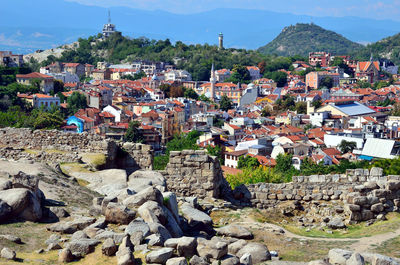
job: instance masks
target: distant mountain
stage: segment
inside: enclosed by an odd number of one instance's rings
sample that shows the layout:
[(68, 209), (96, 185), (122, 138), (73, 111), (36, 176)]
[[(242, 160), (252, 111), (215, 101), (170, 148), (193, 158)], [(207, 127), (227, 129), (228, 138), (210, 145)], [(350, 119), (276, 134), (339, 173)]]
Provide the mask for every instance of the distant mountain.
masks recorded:
[(396, 34), (396, 35), (382, 39), (382, 40), (372, 44), (367, 45), (366, 47), (359, 51), (353, 54), (355, 58), (362, 60), (367, 60), (372, 57), (376, 59), (379, 58), (385, 58), (390, 60), (397, 65), (400, 65), (400, 33)]
[(266, 54), (275, 54), (283, 56), (302, 55), (307, 56), (309, 52), (318, 51), (324, 51), (339, 55), (352, 53), (363, 48), (363, 45), (350, 41), (341, 35), (329, 30), (324, 29), (321, 27), (314, 24), (295, 24), (284, 28), (280, 34), (272, 41), (266, 45), (258, 49), (259, 52)]
[[(151, 39), (164, 39), (169, 38), (172, 42), (181, 41), (187, 44), (217, 44), (219, 32), (224, 32), (224, 43), (226, 47), (238, 48), (255, 49), (271, 41), (273, 37), (278, 35), (282, 28), (291, 24), (313, 22), (327, 29), (332, 30), (355, 42), (370, 43), (397, 33), (400, 26), (400, 22), (389, 20), (380, 20), (352, 17), (314, 17), (261, 10), (235, 9), (224, 8), (193, 14), (178, 14), (157, 10), (151, 11), (122, 7), (111, 7), (111, 13), (112, 21), (125, 36), (137, 37), (144, 36)], [(98, 34), (107, 20), (107, 9), (102, 7), (85, 5), (64, 0), (37, 0), (33, 1), (21, 0), (14, 0), (10, 1), (2, 1), (0, 18), (0, 49), (11, 49), (17, 52), (29, 53), (38, 49), (46, 49), (73, 42), (78, 38)]]

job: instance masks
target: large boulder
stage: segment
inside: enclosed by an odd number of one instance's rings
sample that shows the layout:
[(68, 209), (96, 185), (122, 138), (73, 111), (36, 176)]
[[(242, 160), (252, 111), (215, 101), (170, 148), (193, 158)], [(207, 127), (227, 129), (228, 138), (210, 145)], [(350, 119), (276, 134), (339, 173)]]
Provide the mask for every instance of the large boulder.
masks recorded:
[(11, 216), (21, 218), (25, 220), (34, 222), (40, 220), (42, 217), (42, 211), (41, 202), (39, 198), (30, 190), (25, 188), (14, 188), (16, 189), (11, 189), (0, 191), (0, 200), (6, 202), (12, 209)]
[(75, 257), (72, 253), (70, 249), (66, 248), (62, 250), (59, 253), (58, 259), (59, 263), (66, 263), (74, 261)]
[(228, 252), (231, 254), (236, 255), (237, 252), (244, 247), (247, 243), (247, 241), (242, 239), (240, 240), (238, 240), (228, 245)]
[(12, 209), (10, 205), (9, 205), (5, 202), (1, 200), (0, 201), (0, 222), (3, 221), (7, 220), (10, 216), (12, 212)]
[(400, 262), (397, 261), (390, 257), (378, 254), (374, 254), (372, 260), (372, 265), (400, 265)]
[(346, 264), (346, 261), (351, 257), (353, 253), (351, 251), (340, 249), (331, 249), (328, 254), (329, 262), (330, 264), (335, 265), (342, 265)]
[(9, 179), (5, 179), (1, 178), (0, 181), (0, 191), (3, 190), (11, 189), (12, 187), (12, 183)]
[(166, 181), (164, 177), (163, 177), (161, 173), (155, 171), (145, 170), (138, 170), (129, 175), (128, 180), (128, 187), (133, 190), (137, 192), (141, 191), (142, 190), (151, 186), (155, 187), (158, 186), (165, 187), (166, 185)]
[(187, 262), (186, 258), (182, 257), (179, 257), (175, 258), (171, 258), (167, 260), (166, 265), (188, 265)]
[(194, 208), (188, 203), (184, 203), (181, 207), (181, 210), (184, 217), (188, 222), (190, 226), (204, 226), (208, 227), (212, 225), (212, 220), (210, 216), (203, 212)]
[(161, 239), (161, 243), (164, 244), (164, 242), (172, 237), (169, 231), (162, 225), (158, 223), (150, 223), (148, 224), (150, 229), (151, 233), (158, 234), (160, 235)]
[(195, 255), (190, 259), (189, 264), (192, 265), (209, 265), (209, 263), (203, 258), (196, 255)]
[(1, 250), (0, 254), (2, 258), (9, 260), (15, 260), (16, 258), (16, 252), (6, 247), (5, 247)]
[(95, 222), (96, 220), (95, 218), (89, 217), (85, 217), (81, 216), (76, 218), (72, 221), (66, 222), (61, 222), (54, 224), (46, 229), (53, 232), (57, 232), (65, 234), (72, 234), (79, 230), (83, 230), (84, 229)]
[(247, 265), (253, 265), (252, 258), (251, 254), (249, 253), (245, 253), (244, 255), (240, 257), (240, 264)]
[(123, 205), (117, 204), (119, 203), (109, 202), (107, 205), (105, 212), (105, 220), (110, 223), (123, 224), (128, 224), (135, 218), (136, 214), (136, 212), (129, 209)]
[(157, 189), (153, 187), (148, 187), (134, 195), (130, 196), (124, 200), (123, 199), (123, 204), (126, 206), (130, 208), (135, 208), (139, 207), (143, 204), (148, 201), (154, 201), (161, 205), (163, 204), (163, 198), (161, 192)]
[(184, 237), (168, 239), (164, 244), (165, 247), (171, 247), (176, 249), (179, 256), (186, 257), (192, 257), (196, 252), (197, 243), (196, 238), (192, 237), (188, 237), (184, 236)]
[(202, 257), (206, 259), (206, 260), (210, 260), (211, 258), (215, 259), (219, 259), (226, 255), (228, 252), (228, 247), (227, 243), (216, 237), (214, 237), (210, 240), (207, 240), (203, 238), (198, 238), (197, 241), (197, 251), (200, 257)]
[(102, 246), (102, 254), (108, 256), (112, 256), (117, 252), (118, 248), (115, 242), (112, 238), (109, 238), (105, 240)]
[(82, 238), (80, 239), (71, 241), (66, 244), (67, 248), (69, 248), (72, 252), (73, 253), (78, 253), (83, 256), (84, 255), (94, 252), (95, 248), (100, 242), (99, 240)]
[(127, 227), (125, 229), (125, 234), (132, 235), (137, 232), (142, 232), (142, 236), (146, 238), (149, 234), (150, 236), (150, 229), (149, 225), (142, 220), (133, 220), (133, 221), (129, 223)]
[(157, 202), (153, 201), (147, 201), (138, 208), (138, 213), (143, 220), (148, 223), (157, 223), (157, 222), (162, 224), (165, 225), (167, 221), (167, 217), (165, 212), (164, 210)]
[(240, 265), (240, 261), (238, 257), (231, 255), (230, 256), (229, 254), (225, 256), (220, 260), (220, 264), (223, 265)]
[(243, 227), (238, 225), (233, 224), (229, 224), (229, 225), (216, 229), (217, 233), (224, 236), (232, 237), (242, 239), (251, 239), (253, 238), (253, 234), (250, 231)]
[(365, 263), (364, 259), (360, 254), (355, 252), (351, 256), (347, 261), (346, 259), (346, 265), (364, 265)]
[(166, 212), (167, 221), (165, 225), (165, 227), (169, 230), (170, 234), (174, 237), (181, 237), (183, 236), (183, 232), (181, 228), (175, 218), (173, 214), (168, 208), (164, 207), (163, 207), (165, 214)]
[(256, 264), (259, 263), (269, 260), (271, 260), (271, 255), (267, 247), (264, 245), (260, 243), (250, 242), (237, 252), (236, 256), (240, 257), (247, 253), (252, 255), (252, 262)]
[(176, 194), (172, 192), (166, 192), (162, 193), (164, 200), (164, 204), (171, 212), (177, 223), (179, 224), (180, 220), (179, 216), (179, 212)]
[(346, 226), (343, 222), (341, 217), (335, 217), (333, 218), (327, 223), (329, 224), (327, 224), (329, 228), (335, 229), (339, 229), (346, 228)]
[(135, 264), (135, 260), (132, 252), (133, 248), (133, 245), (131, 244), (130, 237), (128, 234), (122, 241), (118, 249), (118, 252), (116, 252), (117, 260), (117, 264), (120, 265), (133, 265)]
[(146, 255), (146, 262), (148, 263), (152, 263), (165, 264), (170, 257), (171, 259), (171, 257), (173, 253), (173, 249), (171, 248), (165, 248), (167, 247), (152, 251)]

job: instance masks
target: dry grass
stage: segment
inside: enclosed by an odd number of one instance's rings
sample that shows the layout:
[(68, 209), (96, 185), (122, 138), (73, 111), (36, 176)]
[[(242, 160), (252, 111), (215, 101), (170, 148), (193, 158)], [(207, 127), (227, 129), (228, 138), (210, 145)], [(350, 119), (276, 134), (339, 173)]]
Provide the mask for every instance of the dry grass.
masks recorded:
[(400, 258), (400, 236), (384, 242), (380, 245), (374, 248), (371, 252), (375, 252), (378, 253), (392, 257)]
[(87, 164), (93, 167), (98, 169), (106, 164), (106, 162), (107, 158), (105, 154), (99, 153), (83, 153), (85, 154), (81, 154), (82, 158), (83, 161)]
[(331, 233), (330, 233), (316, 229), (312, 229), (307, 232), (305, 228), (301, 227), (291, 224), (284, 226), (287, 230), (291, 232), (299, 235), (311, 237), (332, 238), (355, 238), (368, 237), (393, 231), (400, 228), (400, 213), (393, 212), (386, 215), (388, 220), (384, 221), (378, 221), (373, 224), (369, 226), (366, 226), (365, 223), (361, 223), (353, 225), (349, 225), (347, 229), (335, 230)]
[(91, 173), (91, 171), (86, 168), (85, 165), (86, 164), (76, 163), (62, 163), (61, 162), (60, 167), (63, 173), (67, 175), (71, 175), (71, 173), (77, 173), (75, 172), (84, 173)]

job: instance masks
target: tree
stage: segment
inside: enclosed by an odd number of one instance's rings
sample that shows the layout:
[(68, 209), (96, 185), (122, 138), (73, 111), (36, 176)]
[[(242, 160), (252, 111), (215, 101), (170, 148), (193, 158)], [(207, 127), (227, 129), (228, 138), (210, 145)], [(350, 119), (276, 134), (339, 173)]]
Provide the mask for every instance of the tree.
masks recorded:
[(230, 109), (232, 109), (232, 103), (231, 99), (230, 99), (225, 95), (224, 94), (221, 98), (220, 103), (220, 109), (224, 111), (226, 111)]
[(240, 169), (244, 169), (247, 168), (254, 169), (260, 166), (260, 164), (257, 158), (247, 155), (245, 156), (240, 156), (238, 162), (238, 166), (236, 166)]
[(250, 73), (249, 72), (246, 67), (241, 65), (235, 64), (232, 70), (232, 75), (226, 81), (228, 82), (239, 83), (250, 83), (251, 79)]
[(333, 66), (337, 66), (342, 69), (343, 69), (345, 73), (352, 77), (354, 76), (354, 72), (353, 72), (352, 68), (351, 68), (344, 62), (343, 58), (339, 57), (334, 57), (334, 58), (330, 65)]
[(182, 86), (173, 86), (175, 87), (171, 87), (169, 95), (169, 97), (174, 98), (180, 97), (184, 96), (184, 90)]
[(71, 116), (72, 115), (78, 111), (80, 109), (85, 109), (87, 106), (87, 101), (85, 95), (82, 94), (78, 92), (73, 92), (67, 99), (68, 108), (68, 112)]
[(325, 87), (329, 89), (333, 87), (333, 78), (329, 76), (324, 76), (326, 77), (323, 77), (320, 83), (320, 87)]
[(318, 100), (314, 101), (310, 104), (316, 108), (314, 109), (316, 109), (320, 108), (322, 104), (321, 100)]
[(272, 79), (276, 82), (278, 87), (284, 87), (286, 85), (287, 81), (287, 74), (285, 72), (279, 71), (275, 71), (277, 72), (270, 72), (265, 74), (264, 77)]
[(206, 148), (207, 151), (209, 155), (218, 157), (220, 164), (220, 165), (224, 165), (225, 160), (224, 158), (224, 154), (221, 147), (217, 145), (217, 146), (214, 147), (210, 145), (209, 144)]
[(190, 98), (196, 100), (200, 97), (199, 96), (193, 89), (186, 89), (184, 93), (184, 97), (186, 98)]
[(142, 78), (147, 76), (145, 72), (141, 71), (138, 72), (133, 75), (127, 74), (129, 75), (124, 75), (121, 77), (122, 79), (133, 80), (133, 81), (136, 80), (142, 79)]
[(262, 117), (266, 117), (271, 116), (270, 110), (266, 107), (262, 109), (261, 114)]
[(201, 101), (210, 103), (213, 102), (209, 99), (211, 98), (209, 98), (203, 94), (201, 95), (200, 95), (198, 99)]
[(295, 111), (296, 109), (297, 113), (302, 114), (306, 114), (307, 112), (307, 106), (306, 102), (297, 102), (295, 105)]
[(125, 141), (139, 143), (143, 142), (144, 138), (142, 132), (139, 127), (140, 127), (140, 122), (136, 121), (131, 121), (133, 122), (130, 122), (127, 130), (125, 134), (124, 139)]
[(350, 141), (342, 140), (340, 144), (338, 146), (339, 150), (344, 154), (350, 152), (352, 152), (355, 148), (356, 150), (357, 146), (356, 142)]
[(294, 170), (294, 168), (292, 164), (292, 159), (293, 155), (291, 154), (279, 154), (276, 159), (276, 163), (275, 170), (281, 173), (286, 174), (290, 171)]
[(171, 85), (169, 84), (163, 83), (165, 84), (161, 84), (159, 87), (159, 88), (165, 95), (165, 97), (169, 98), (170, 96)]

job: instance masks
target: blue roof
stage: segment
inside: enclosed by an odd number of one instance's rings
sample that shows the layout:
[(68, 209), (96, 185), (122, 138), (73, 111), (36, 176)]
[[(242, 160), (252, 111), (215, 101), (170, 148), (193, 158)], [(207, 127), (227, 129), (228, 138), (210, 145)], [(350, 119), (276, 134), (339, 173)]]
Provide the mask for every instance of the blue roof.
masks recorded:
[(355, 116), (359, 115), (370, 114), (375, 113), (375, 111), (364, 105), (358, 102), (352, 102), (352, 103), (340, 105), (336, 105), (335, 103), (335, 108), (350, 116)]

